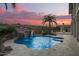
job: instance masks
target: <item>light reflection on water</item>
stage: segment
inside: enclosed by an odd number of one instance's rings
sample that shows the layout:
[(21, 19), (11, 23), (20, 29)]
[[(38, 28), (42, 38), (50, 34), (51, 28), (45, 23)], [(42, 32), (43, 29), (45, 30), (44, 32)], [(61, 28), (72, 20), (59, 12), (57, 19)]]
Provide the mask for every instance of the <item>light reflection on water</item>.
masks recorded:
[(53, 40), (58, 38), (47, 37), (39, 36), (41, 37), (37, 36), (39, 37), (30, 37), (24, 38), (24, 37), (16, 40), (15, 42), (18, 44), (23, 44), (27, 46), (27, 47), (32, 49), (35, 50), (41, 50), (51, 48), (56, 44), (61, 42)]

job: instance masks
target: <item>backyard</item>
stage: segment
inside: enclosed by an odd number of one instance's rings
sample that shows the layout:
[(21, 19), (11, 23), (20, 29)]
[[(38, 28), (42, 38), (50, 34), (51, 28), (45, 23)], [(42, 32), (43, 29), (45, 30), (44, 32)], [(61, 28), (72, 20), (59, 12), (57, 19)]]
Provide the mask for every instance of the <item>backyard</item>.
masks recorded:
[[(22, 29), (20, 24), (20, 27), (15, 26), (11, 25), (6, 25), (8, 26), (4, 25), (1, 25), (0, 29), (1, 28), (2, 29), (0, 33), (1, 35), (0, 34), (1, 38), (1, 42), (0, 40), (1, 44), (1, 47), (2, 49), (0, 53), (2, 54), (0, 55), (13, 55), (11, 54), (15, 55), (19, 55), (20, 52), (22, 55), (29, 55), (29, 54), (31, 51), (34, 52), (34, 50), (37, 50), (37, 54), (40, 50), (42, 53), (43, 50), (47, 50), (43, 52), (46, 53), (45, 56), (50, 49), (51, 49), (56, 45), (63, 43), (64, 39), (63, 40), (64, 37), (63, 36), (64, 34), (61, 32), (56, 32), (56, 35), (52, 34), (53, 35), (49, 35), (47, 31), (46, 33), (47, 29), (44, 28), (43, 30), (46, 32), (44, 33), (42, 33), (42, 29), (43, 27), (40, 26), (40, 29), (38, 26), (31, 26), (33, 27), (29, 26), (32, 27), (28, 30), (30, 30), (30, 29), (35, 31), (35, 38), (37, 39), (34, 39), (35, 40), (34, 42), (36, 43), (31, 42), (30, 41), (31, 40), (33, 40), (33, 39), (31, 36), (31, 38), (25, 38), (28, 37), (29, 33), (29, 31), (27, 31), (28, 25), (27, 28), (24, 26), (24, 29), (22, 25)], [(27, 41), (28, 42), (24, 41), (27, 42), (25, 44), (25, 45), (21, 44), (24, 42), (23, 40), (26, 40), (28, 39), (29, 41)], [(31, 46), (32, 47), (26, 46), (27, 43), (29, 45), (30, 45), (30, 43), (35, 44)], [(55, 37), (57, 37), (61, 40), (58, 40), (57, 38), (55, 39), (51, 39)], [(69, 32), (65, 32), (65, 36), (66, 35), (70, 33)], [(19, 49), (23, 49), (24, 52), (21, 51), (21, 53)], [(37, 28), (38, 29), (39, 28), (39, 30), (36, 31), (35, 29)], [(51, 41), (49, 40), (55, 40), (53, 41), (49, 42)], [(17, 29), (20, 29), (18, 32)], [(25, 53), (25, 51), (27, 52), (29, 53)], [(24, 30), (25, 27), (26, 29)], [(16, 40), (19, 39), (21, 40)], [(28, 48), (28, 52), (27, 50)], [(63, 39), (60, 39), (61, 38)], [(18, 43), (20, 44), (17, 44)]]
[[(50, 3), (42, 4), (23, 4), (19, 3), (21, 4), (15, 3), (2, 3), (4, 4), (0, 4), (1, 9), (0, 12), (1, 10), (0, 17), (0, 56), (62, 56), (71, 55), (69, 56), (74, 55), (79, 55), (79, 52), (77, 52), (79, 49), (79, 44), (77, 40), (72, 36), (71, 29), (71, 16), (68, 12), (69, 5), (68, 3), (66, 4), (52, 4), (54, 3), (48, 4)], [(28, 7), (28, 8), (26, 7), (27, 5)]]
[(12, 53), (7, 54), (7, 56), (30, 56), (28, 55), (33, 56), (69, 56), (67, 55), (74, 56), (78, 56), (79, 54), (78, 49), (79, 51), (79, 44), (76, 39), (77, 38), (75, 38), (71, 35), (69, 34), (71, 33), (65, 33), (67, 34), (63, 33), (65, 34), (60, 33), (62, 34), (58, 33), (57, 36), (62, 37), (64, 38), (62, 43), (59, 43), (54, 46), (53, 47), (48, 49), (49, 50), (42, 50), (38, 51), (37, 49), (37, 51), (35, 50), (29, 49), (31, 48), (26, 48), (26, 46), (24, 45), (22, 45), (14, 43), (14, 40), (10, 40), (5, 42), (4, 45), (6, 46), (10, 46), (14, 49), (10, 52)]

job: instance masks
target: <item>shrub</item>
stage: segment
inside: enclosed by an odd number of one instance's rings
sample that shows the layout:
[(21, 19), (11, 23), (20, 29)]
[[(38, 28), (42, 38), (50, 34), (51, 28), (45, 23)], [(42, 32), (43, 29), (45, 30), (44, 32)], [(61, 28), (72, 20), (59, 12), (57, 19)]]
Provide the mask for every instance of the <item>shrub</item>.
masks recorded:
[(15, 28), (10, 26), (10, 27), (5, 28), (0, 30), (0, 36), (3, 35), (5, 35), (11, 33), (16, 32), (16, 29)]

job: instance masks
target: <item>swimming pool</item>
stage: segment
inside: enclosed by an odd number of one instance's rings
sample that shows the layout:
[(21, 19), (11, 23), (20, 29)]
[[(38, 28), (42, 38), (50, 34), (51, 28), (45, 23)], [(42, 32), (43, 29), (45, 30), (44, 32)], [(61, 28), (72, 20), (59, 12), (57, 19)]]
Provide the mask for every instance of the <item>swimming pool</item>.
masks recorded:
[(32, 37), (23, 37), (16, 40), (15, 43), (19, 44), (23, 44), (24, 45), (28, 48), (39, 50), (51, 48), (56, 44), (61, 42), (59, 41), (63, 38), (59, 37), (55, 37), (43, 36), (34, 36)]

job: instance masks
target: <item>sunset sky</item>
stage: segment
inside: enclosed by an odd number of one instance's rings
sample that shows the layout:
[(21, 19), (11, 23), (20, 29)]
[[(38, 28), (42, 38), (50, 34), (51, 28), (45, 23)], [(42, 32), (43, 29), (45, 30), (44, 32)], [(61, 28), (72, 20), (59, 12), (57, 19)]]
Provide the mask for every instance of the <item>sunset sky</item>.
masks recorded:
[(22, 3), (24, 4), (20, 3), (18, 4), (17, 2), (16, 7), (17, 8), (12, 8), (12, 5), (10, 3), (6, 5), (8, 5), (8, 10), (5, 9), (5, 4), (4, 3), (0, 3), (0, 23), (16, 24), (18, 23), (22, 24), (35, 25), (42, 25), (42, 20), (43, 16), (49, 14), (56, 15), (56, 19), (57, 23), (61, 25), (63, 23), (67, 24), (65, 25), (70, 25), (71, 21), (71, 18), (69, 14), (68, 13), (68, 9), (69, 11), (68, 7), (69, 9), (68, 4), (64, 3)]

